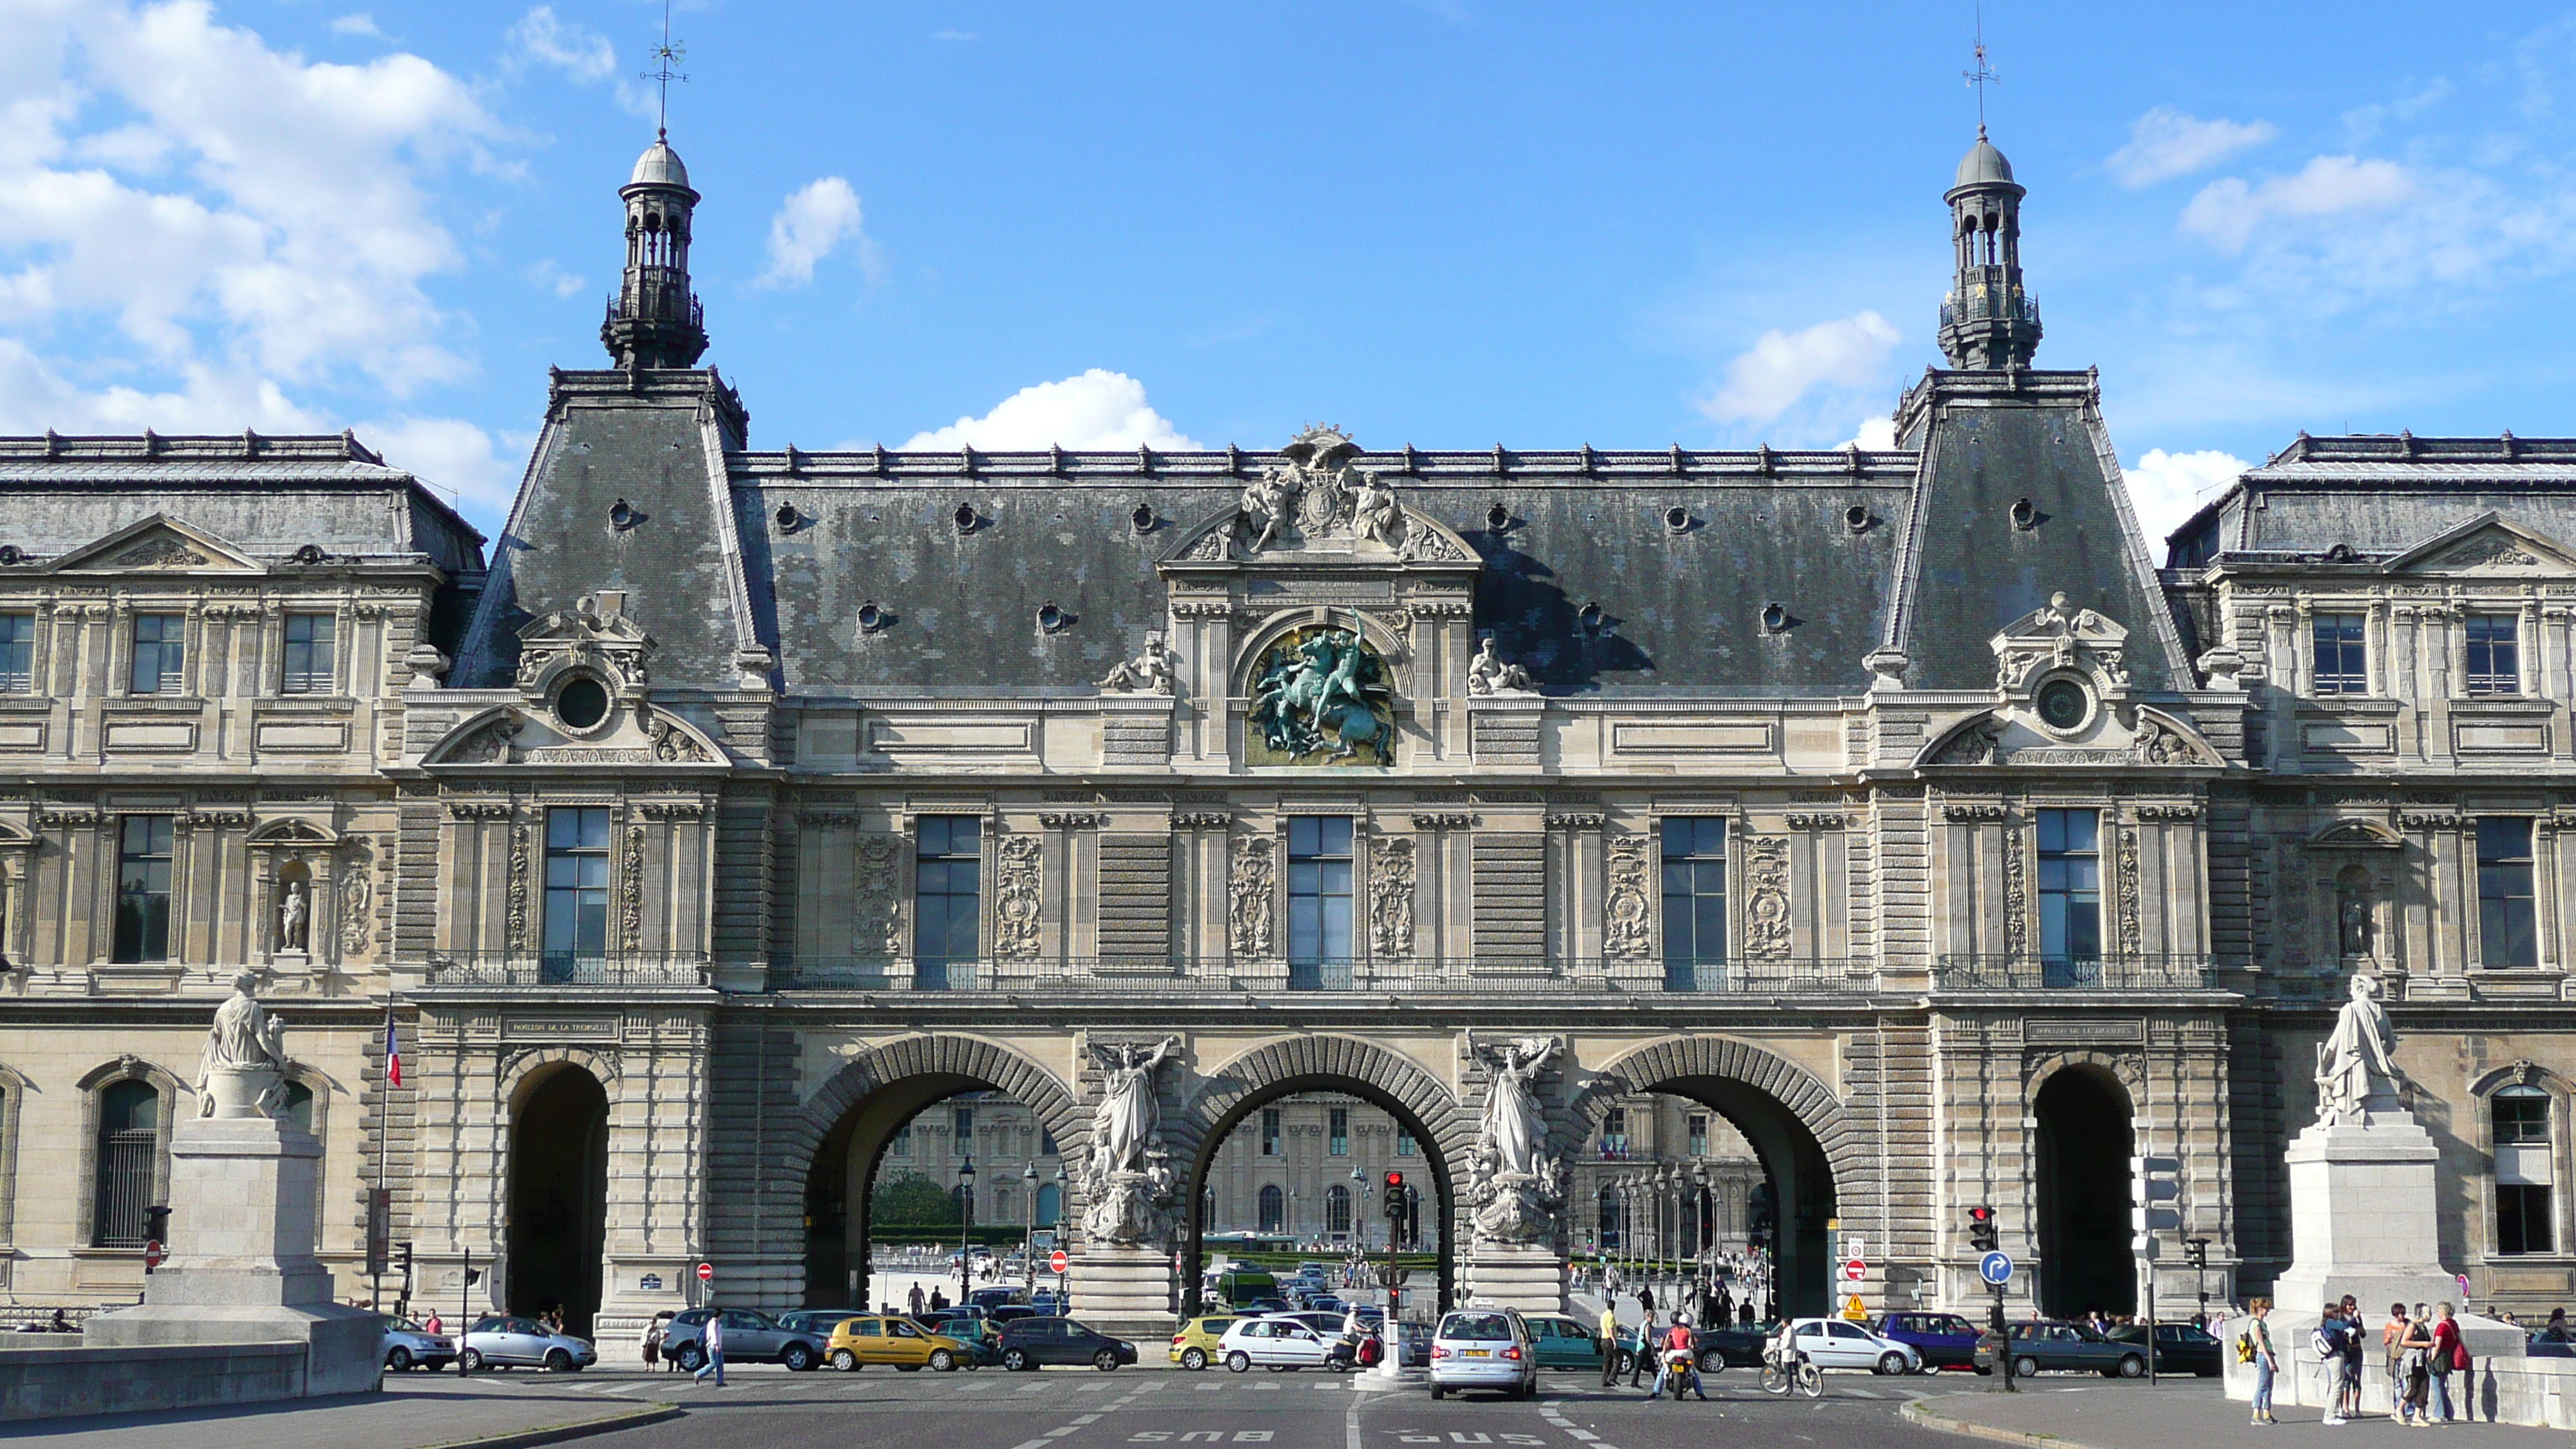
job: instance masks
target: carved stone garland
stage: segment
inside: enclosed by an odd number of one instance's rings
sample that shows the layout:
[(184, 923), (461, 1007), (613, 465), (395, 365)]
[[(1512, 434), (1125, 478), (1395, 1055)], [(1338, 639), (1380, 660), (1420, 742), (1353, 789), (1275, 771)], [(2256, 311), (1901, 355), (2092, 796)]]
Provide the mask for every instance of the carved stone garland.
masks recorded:
[(2028, 948), (2028, 886), (2024, 836), (2019, 828), (2007, 828), (2004, 834), (2005, 908), (2005, 940), (2007, 953), (2014, 957), (2024, 956)]
[(528, 919), (530, 828), (525, 822), (514, 822), (512, 829), (512, 848), (508, 892), (508, 941), (511, 952), (524, 952), (528, 946)]
[[(901, 955), (903, 936), (901, 909), (900, 870), (904, 837), (888, 833), (862, 833), (856, 841), (857, 865), (854, 899), (853, 943), (860, 955), (877, 954), (890, 958)], [(871, 953), (866, 946), (873, 939), (876, 950)]]
[(997, 852), (994, 956), (998, 958), (1021, 958), (1035, 955), (1040, 947), (1040, 923), (1043, 889), (1040, 838), (1032, 835), (1011, 835), (999, 840)]
[(1267, 955), (1271, 950), (1274, 883), (1274, 842), (1267, 836), (1247, 836), (1236, 840), (1230, 873), (1230, 921), (1232, 949), (1237, 956), (1256, 957)]
[(631, 954), (641, 951), (642, 892), (647, 829), (639, 823), (628, 828), (621, 874), (621, 948)]
[(1747, 838), (1747, 893), (1745, 950), (1748, 958), (1773, 960), (1789, 958), (1794, 948), (1789, 896), (1790, 876), (1786, 838), (1757, 836)]
[(1607, 844), (1608, 890), (1605, 912), (1605, 950), (1610, 957), (1631, 959), (1649, 956), (1653, 950), (1651, 885), (1653, 837), (1642, 833), (1611, 836)]
[(2135, 955), (2143, 949), (2141, 913), (2141, 876), (2137, 830), (2130, 825), (2120, 827), (2118, 868), (2120, 899), (2119, 910), (2120, 950)]
[(1372, 949), (1380, 957), (1410, 956), (1414, 948), (1414, 896), (1417, 876), (1414, 840), (1400, 837), (1380, 840), (1372, 849), (1369, 907)]

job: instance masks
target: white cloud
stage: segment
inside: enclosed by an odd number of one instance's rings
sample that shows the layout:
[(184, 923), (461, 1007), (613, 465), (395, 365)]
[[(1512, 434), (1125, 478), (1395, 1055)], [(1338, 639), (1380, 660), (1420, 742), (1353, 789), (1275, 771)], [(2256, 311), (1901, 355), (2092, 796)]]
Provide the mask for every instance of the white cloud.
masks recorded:
[(757, 282), (765, 286), (801, 286), (811, 283), (816, 264), (846, 246), (858, 248), (865, 266), (869, 256), (859, 197), (845, 178), (827, 175), (788, 195), (772, 220), (767, 247), (767, 264)]
[(2186, 206), (2179, 221), (2183, 231), (2206, 236), (2229, 254), (2243, 251), (2261, 228), (2274, 225), (2296, 226), (2358, 213), (2381, 212), (2400, 206), (2418, 195), (2417, 178), (2404, 167), (2390, 161), (2342, 156), (2317, 156), (2295, 175), (2272, 177), (2255, 186), (2233, 176), (2210, 183)]
[(1763, 333), (1751, 348), (1731, 361), (1716, 391), (1695, 405), (1704, 414), (1721, 423), (1762, 425), (1775, 421), (1820, 386), (1848, 392), (1880, 384), (1888, 356), (1902, 338), (1895, 328), (1874, 311), (1863, 311), (1846, 318), (1821, 323), (1793, 334), (1774, 329)]
[(511, 59), (521, 65), (541, 65), (559, 69), (576, 82), (588, 83), (606, 79), (617, 71), (615, 49), (604, 35), (558, 18), (549, 4), (530, 9), (507, 33)]
[(2134, 189), (2200, 171), (2244, 150), (2269, 142), (2278, 134), (2276, 128), (2263, 120), (2243, 124), (2222, 118), (2202, 120), (2166, 107), (2155, 107), (2132, 124), (2130, 142), (2107, 158), (2105, 165), (2121, 185)]
[(1203, 446), (1185, 435), (1149, 405), (1144, 384), (1125, 374), (1094, 367), (1074, 377), (1022, 389), (980, 418), (962, 417), (953, 425), (915, 435), (901, 446), (907, 450), (949, 451), (965, 446), (996, 450), (1031, 449), (1054, 445), (1074, 449), (1129, 449), (1141, 446), (1177, 451), (1197, 451)]
[(2252, 466), (2244, 460), (2216, 449), (2172, 454), (2162, 449), (2152, 449), (2123, 469), (2133, 505), (2152, 554), (2161, 560), (2163, 539), (2203, 503), (2216, 495)]
[[(505, 516), (523, 472), (526, 454), (534, 439), (511, 435), (497, 437), (471, 422), (441, 418), (399, 417), (356, 425), (359, 437), (392, 465), (406, 469), (451, 496), (451, 500), (472, 519), (487, 520)], [(496, 531), (488, 521), (481, 523), (487, 533)]]
[(333, 34), (382, 38), (384, 34), (369, 13), (358, 12), (339, 16), (332, 21), (329, 27)]
[(237, 370), (190, 363), (177, 369), (176, 386), (159, 392), (122, 383), (87, 391), (17, 339), (0, 337), (0, 432), (30, 434), (50, 428), (68, 434), (136, 433), (147, 427), (166, 433), (232, 433), (246, 427), (276, 433), (328, 431), (330, 425), (319, 415), (291, 401), (274, 382)]
[(582, 277), (568, 273), (553, 258), (545, 258), (523, 269), (523, 274), (531, 284), (551, 292), (559, 298), (568, 298), (585, 289), (588, 284)]
[(1854, 437), (1848, 440), (1844, 446), (1855, 446), (1866, 451), (1887, 451), (1896, 448), (1894, 417), (1888, 415), (1873, 415), (1862, 420)]

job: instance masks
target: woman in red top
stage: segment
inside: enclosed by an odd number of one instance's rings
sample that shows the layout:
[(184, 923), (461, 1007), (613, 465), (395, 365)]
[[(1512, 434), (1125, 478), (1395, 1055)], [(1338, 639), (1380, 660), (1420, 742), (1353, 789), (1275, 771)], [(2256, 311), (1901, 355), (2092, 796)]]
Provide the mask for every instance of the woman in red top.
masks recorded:
[(2447, 1381), (2453, 1370), (2466, 1366), (2467, 1358), (2451, 1303), (2445, 1302), (2439, 1305), (2433, 1332), (2434, 1346), (2429, 1357), (2431, 1414), (2438, 1414), (2440, 1422), (2451, 1424), (2455, 1419)]

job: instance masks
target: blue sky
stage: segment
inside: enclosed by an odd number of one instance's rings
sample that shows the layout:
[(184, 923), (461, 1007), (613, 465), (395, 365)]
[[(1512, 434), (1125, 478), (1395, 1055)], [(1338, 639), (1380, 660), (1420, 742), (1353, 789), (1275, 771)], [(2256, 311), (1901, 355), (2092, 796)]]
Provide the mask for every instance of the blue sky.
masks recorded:
[[(1308, 420), (1335, 420), (1372, 447), (1830, 446), (1880, 429), (1896, 390), (1928, 363), (1947, 261), (1940, 194), (1974, 131), (1970, 5), (1398, 4), (691, 3), (676, 13), (690, 81), (672, 91), (672, 135), (702, 193), (695, 258), (718, 366), (745, 390), (756, 445), (1275, 446)], [(620, 254), (617, 186), (652, 133), (649, 69), (661, 8), (645, 0), (398, 4), (383, 0), (0, 0), (0, 428), (24, 432), (357, 429), (495, 528), (541, 414), (546, 365), (601, 366), (596, 327)], [(2572, 434), (2566, 321), (2576, 298), (2576, 11), (2517, 5), (2061, 6), (1991, 0), (1992, 132), (2027, 186), (2025, 259), (2048, 326), (2042, 365), (2102, 368), (2107, 415), (2152, 530), (2299, 430)]]

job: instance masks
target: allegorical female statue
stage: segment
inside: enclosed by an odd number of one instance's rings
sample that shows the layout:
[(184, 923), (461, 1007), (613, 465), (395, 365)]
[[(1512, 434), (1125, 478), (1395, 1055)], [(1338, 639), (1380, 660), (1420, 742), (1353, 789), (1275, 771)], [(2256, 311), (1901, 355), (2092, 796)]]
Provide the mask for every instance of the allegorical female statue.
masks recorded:
[(2364, 1122), (2367, 1109), (2396, 1110), (2398, 1073), (2393, 1063), (2394, 1034), (2388, 1015), (2377, 999), (2378, 984), (2372, 976), (2357, 974), (2352, 978), (2350, 999), (2341, 1007), (2332, 1034), (2318, 1049), (2319, 1122), (2331, 1125)]
[(283, 1078), (291, 1063), (283, 1048), (285, 1022), (267, 1011), (252, 995), (258, 977), (243, 971), (233, 978), (234, 994), (219, 1008), (204, 1045), (196, 1084), (200, 1117), (238, 1118), (277, 1115), (284, 1099)]
[(1536, 1077), (1558, 1050), (1553, 1039), (1523, 1038), (1491, 1050), (1495, 1071), (1482, 1126), (1484, 1143), (1497, 1176), (1537, 1177), (1544, 1148), (1546, 1129), (1543, 1114), (1534, 1092)]
[(1106, 1182), (1113, 1173), (1143, 1171), (1148, 1142), (1160, 1122), (1154, 1077), (1163, 1063), (1178, 1053), (1180, 1043), (1177, 1037), (1168, 1037), (1150, 1051), (1141, 1047), (1113, 1046), (1097, 1048), (1103, 1068), (1103, 1097), (1094, 1115), (1091, 1174), (1095, 1182)]

